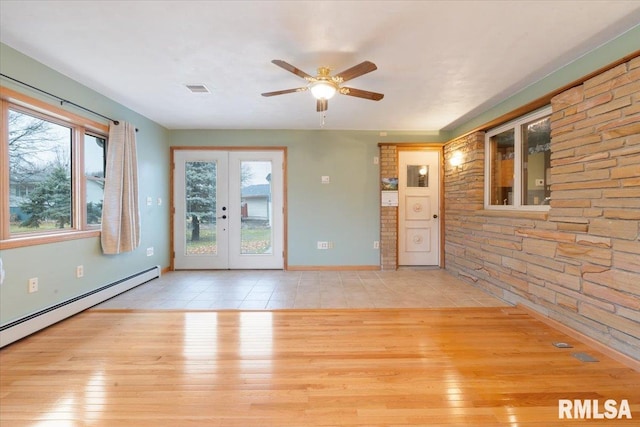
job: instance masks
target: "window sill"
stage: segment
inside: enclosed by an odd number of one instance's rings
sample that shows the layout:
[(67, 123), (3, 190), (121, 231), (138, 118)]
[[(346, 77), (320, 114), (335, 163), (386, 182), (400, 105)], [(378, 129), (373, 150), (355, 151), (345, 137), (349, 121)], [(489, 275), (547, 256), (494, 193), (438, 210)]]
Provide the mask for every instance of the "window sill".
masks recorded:
[(516, 218), (528, 219), (537, 220), (541, 220), (546, 221), (548, 218), (548, 211), (537, 211), (515, 210), (486, 209), (482, 210), (474, 211), (477, 216), (499, 217)]
[(73, 231), (57, 234), (51, 234), (31, 236), (16, 237), (9, 239), (0, 241), (0, 250), (10, 249), (24, 247), (60, 242), (80, 239), (96, 237), (100, 236), (100, 230), (88, 230), (84, 231)]

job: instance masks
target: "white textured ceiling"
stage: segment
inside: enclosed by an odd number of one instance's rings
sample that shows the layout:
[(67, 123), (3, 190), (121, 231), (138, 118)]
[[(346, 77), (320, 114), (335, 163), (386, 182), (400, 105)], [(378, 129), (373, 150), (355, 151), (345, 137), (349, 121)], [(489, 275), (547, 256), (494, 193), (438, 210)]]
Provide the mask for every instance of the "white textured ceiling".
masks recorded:
[[(170, 129), (320, 129), (322, 120), (308, 91), (266, 98), (260, 93), (304, 86), (306, 81), (270, 63), (272, 59), (282, 59), (314, 76), (319, 65), (341, 71), (365, 60), (373, 61), (379, 69), (350, 81), (349, 86), (386, 94), (380, 102), (339, 95), (329, 102), (324, 129), (435, 131), (450, 129), (640, 23), (640, 2), (636, 0), (538, 1), (68, 1), (0, 1), (0, 41)], [(194, 94), (185, 89), (185, 84), (205, 84), (212, 94)], [(73, 94), (60, 94), (72, 100)]]

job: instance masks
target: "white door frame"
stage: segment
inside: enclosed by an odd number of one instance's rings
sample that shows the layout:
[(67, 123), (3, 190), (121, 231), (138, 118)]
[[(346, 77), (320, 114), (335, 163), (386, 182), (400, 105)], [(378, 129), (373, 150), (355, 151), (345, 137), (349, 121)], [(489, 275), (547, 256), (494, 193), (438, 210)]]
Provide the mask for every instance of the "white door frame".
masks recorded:
[[(206, 157), (206, 152), (217, 152), (227, 156), (228, 164), (237, 159), (242, 160), (242, 153), (249, 153), (253, 154), (264, 153), (265, 157), (269, 157), (274, 154), (279, 155), (282, 163), (282, 170), (272, 174), (275, 179), (272, 183), (274, 190), (273, 207), (282, 215), (277, 215), (279, 219), (274, 226), (273, 237), (279, 241), (273, 243), (273, 252), (276, 257), (281, 257), (281, 263), (276, 267), (262, 263), (259, 256), (243, 255), (239, 261), (239, 257), (231, 257), (226, 261), (228, 269), (257, 268), (286, 269), (287, 263), (287, 254), (286, 247), (287, 243), (286, 220), (287, 211), (286, 206), (286, 147), (252, 147), (171, 147), (170, 159), (171, 163), (171, 183), (170, 190), (171, 205), (170, 225), (171, 255), (170, 266), (171, 270), (175, 270), (175, 253), (181, 246), (177, 243), (175, 238), (178, 214), (184, 214), (183, 209), (177, 206), (176, 201), (176, 154), (181, 153), (178, 157), (184, 158), (185, 152), (189, 153), (189, 159), (196, 159)], [(239, 226), (240, 206), (234, 207), (234, 202), (225, 200), (224, 205), (229, 207), (225, 212), (217, 212), (216, 215), (220, 217), (226, 213), (228, 220), (227, 226)], [(238, 222), (234, 223), (231, 217), (236, 213), (238, 217)], [(245, 262), (248, 258), (254, 258), (249, 264)], [(281, 167), (274, 162), (273, 169)], [(224, 243), (228, 248), (232, 246), (230, 242)], [(228, 174), (227, 170), (223, 170), (219, 173)], [(239, 191), (238, 187), (229, 191)], [(205, 154), (198, 157), (198, 152)], [(202, 267), (185, 267), (197, 269)], [(250, 160), (256, 160), (255, 156)], [(209, 267), (213, 269), (220, 267)]]

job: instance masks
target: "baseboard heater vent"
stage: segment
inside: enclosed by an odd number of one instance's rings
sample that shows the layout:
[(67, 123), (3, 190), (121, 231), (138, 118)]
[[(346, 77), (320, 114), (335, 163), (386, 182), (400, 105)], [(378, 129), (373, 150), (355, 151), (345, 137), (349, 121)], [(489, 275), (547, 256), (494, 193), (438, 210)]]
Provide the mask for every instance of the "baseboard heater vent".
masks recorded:
[(161, 266), (155, 266), (148, 269), (98, 288), (94, 290), (13, 321), (0, 327), (0, 348), (76, 314), (119, 294), (161, 276)]

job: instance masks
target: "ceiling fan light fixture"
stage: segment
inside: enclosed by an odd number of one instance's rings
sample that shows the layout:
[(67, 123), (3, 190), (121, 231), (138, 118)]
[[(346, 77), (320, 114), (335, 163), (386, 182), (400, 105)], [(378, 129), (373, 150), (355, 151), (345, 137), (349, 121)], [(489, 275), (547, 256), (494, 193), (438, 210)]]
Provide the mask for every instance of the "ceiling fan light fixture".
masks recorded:
[(315, 99), (323, 99), (327, 100), (333, 97), (337, 91), (337, 85), (329, 81), (323, 80), (315, 82), (310, 85), (310, 90)]
[(310, 75), (296, 67), (282, 60), (271, 60), (272, 63), (297, 76), (303, 78), (307, 82), (306, 86), (293, 89), (288, 89), (262, 93), (261, 95), (267, 97), (297, 92), (310, 91), (316, 100), (316, 110), (319, 112), (327, 111), (328, 105), (328, 101), (338, 92), (343, 95), (376, 101), (381, 100), (384, 96), (383, 94), (349, 87), (341, 87), (342, 83), (373, 71), (377, 69), (376, 65), (369, 61), (364, 61), (336, 75), (331, 75), (331, 69), (327, 67), (319, 67), (316, 77)]

